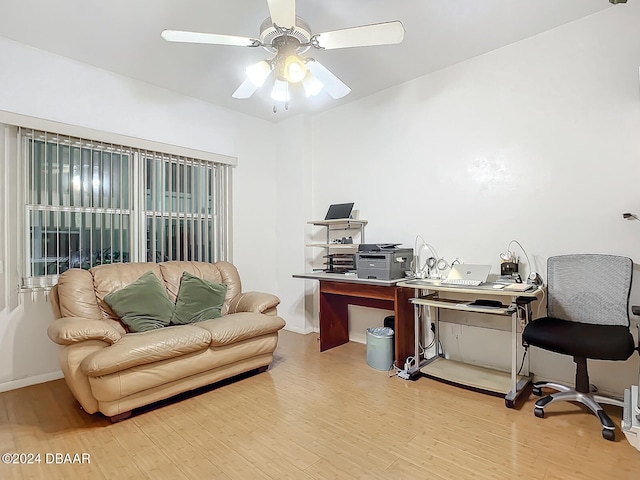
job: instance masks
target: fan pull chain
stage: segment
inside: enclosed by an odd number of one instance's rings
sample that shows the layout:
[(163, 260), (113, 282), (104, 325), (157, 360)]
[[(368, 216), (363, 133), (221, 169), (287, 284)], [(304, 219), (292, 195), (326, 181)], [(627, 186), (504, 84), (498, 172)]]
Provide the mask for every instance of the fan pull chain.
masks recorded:
[[(277, 107), (274, 103), (273, 108), (273, 113), (276, 114), (278, 110), (277, 111)], [(285, 105), (285, 110), (288, 110), (289, 104), (288, 102), (285, 102), (284, 107)]]

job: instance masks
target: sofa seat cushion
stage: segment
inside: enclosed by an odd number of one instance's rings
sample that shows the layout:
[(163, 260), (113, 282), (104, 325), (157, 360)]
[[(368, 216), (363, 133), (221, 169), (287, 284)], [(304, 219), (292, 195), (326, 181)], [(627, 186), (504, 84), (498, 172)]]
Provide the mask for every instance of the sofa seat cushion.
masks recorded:
[(272, 316), (248, 312), (237, 313), (225, 315), (217, 319), (202, 321), (192, 326), (203, 329), (209, 332), (211, 336), (211, 346), (221, 346), (228, 345), (251, 338), (276, 332), (285, 326), (284, 320), (277, 316)]
[(133, 367), (182, 356), (194, 352), (200, 351), (208, 348), (211, 342), (211, 334), (208, 330), (189, 325), (182, 326), (172, 326), (145, 332), (125, 334), (118, 342), (88, 356), (82, 361), (81, 368), (85, 374), (91, 377), (106, 375)]

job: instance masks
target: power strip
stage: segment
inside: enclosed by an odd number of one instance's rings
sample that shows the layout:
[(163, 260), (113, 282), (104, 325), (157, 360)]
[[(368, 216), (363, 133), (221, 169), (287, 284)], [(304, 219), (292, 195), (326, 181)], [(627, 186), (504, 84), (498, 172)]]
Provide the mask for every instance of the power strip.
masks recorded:
[(411, 376), (407, 370), (399, 370), (397, 374), (397, 376), (403, 379), (408, 380), (412, 377)]

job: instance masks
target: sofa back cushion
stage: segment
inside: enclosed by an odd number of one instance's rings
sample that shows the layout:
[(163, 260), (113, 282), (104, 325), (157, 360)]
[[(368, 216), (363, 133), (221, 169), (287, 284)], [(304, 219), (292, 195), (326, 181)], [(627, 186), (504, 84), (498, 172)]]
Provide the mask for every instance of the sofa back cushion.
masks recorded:
[(227, 286), (224, 302), (221, 308), (221, 315), (228, 313), (231, 300), (241, 293), (242, 289), (239, 275), (234, 265), (223, 261), (215, 263), (180, 261), (171, 261), (161, 263), (134, 262), (100, 265), (89, 270), (73, 269), (67, 270), (60, 276), (55, 292), (57, 299), (55, 311), (59, 308), (61, 317), (73, 316), (94, 319), (104, 319), (114, 324), (123, 335), (125, 331), (119, 317), (103, 299), (106, 295), (133, 283), (144, 274), (151, 271), (163, 282), (170, 300), (175, 303), (178, 293), (182, 275), (184, 271), (214, 283), (222, 283)]
[(93, 277), (94, 294), (98, 304), (103, 313), (104, 317), (114, 320), (119, 320), (119, 315), (112, 310), (105, 300), (105, 296), (132, 284), (147, 272), (153, 272), (163, 284), (162, 277), (159, 265), (155, 263), (148, 262), (134, 263), (123, 263), (107, 264), (94, 267), (89, 270)]
[(101, 308), (98, 301), (94, 287), (93, 275), (89, 271), (75, 268), (66, 271), (60, 276), (57, 284), (51, 292), (52, 296), (52, 305), (56, 318), (65, 317), (76, 317), (85, 318), (93, 320), (103, 320), (110, 324), (123, 336), (126, 332), (124, 326), (115, 315), (111, 317), (106, 315)]
[(54, 293), (57, 293), (57, 306), (61, 317), (79, 317), (98, 320), (103, 318), (101, 310), (98, 304), (94, 290), (93, 277), (89, 271), (78, 269), (70, 269), (60, 276)]

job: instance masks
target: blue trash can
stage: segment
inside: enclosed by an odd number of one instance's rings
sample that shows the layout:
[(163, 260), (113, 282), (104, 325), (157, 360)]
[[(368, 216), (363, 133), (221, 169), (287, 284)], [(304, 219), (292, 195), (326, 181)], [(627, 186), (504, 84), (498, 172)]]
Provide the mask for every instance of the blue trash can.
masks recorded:
[(367, 357), (367, 364), (374, 369), (387, 371), (392, 368), (394, 360), (393, 356), (394, 350), (394, 330), (388, 327), (373, 327), (367, 329), (366, 333)]

